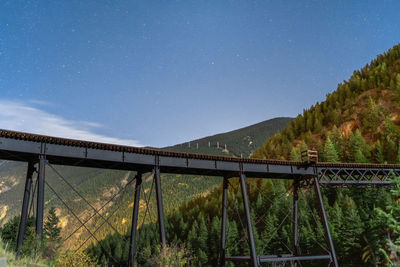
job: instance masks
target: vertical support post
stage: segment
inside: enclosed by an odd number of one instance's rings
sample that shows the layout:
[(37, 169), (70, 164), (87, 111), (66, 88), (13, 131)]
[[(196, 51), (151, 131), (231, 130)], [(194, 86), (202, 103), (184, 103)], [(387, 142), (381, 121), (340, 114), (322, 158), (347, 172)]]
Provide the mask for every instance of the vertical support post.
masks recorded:
[(324, 225), (326, 238), (330, 248), (331, 254), (331, 260), (333, 263), (335, 267), (338, 267), (338, 263), (337, 261), (336, 254), (329, 227), (327, 217), (324, 206), (321, 192), (318, 179), (316, 176), (314, 179), (314, 188), (315, 190), (317, 203), (319, 208), (319, 212), (323, 225)]
[[(298, 197), (299, 181), (295, 179), (294, 181), (293, 179), (293, 208), (292, 227), (292, 244), (293, 248), (292, 248), (294, 256), (298, 256), (299, 253), (298, 248), (299, 244), (298, 233)], [(297, 262), (293, 262), (292, 265), (295, 267), (297, 266)]]
[(222, 212), (221, 233), (221, 243), (220, 260), (220, 264), (221, 266), (225, 266), (226, 246), (226, 235), (227, 215), (228, 195), (228, 178), (224, 176), (223, 181), (222, 208)]
[(31, 188), (32, 184), (32, 178), (34, 170), (34, 164), (31, 160), (30, 162), (29, 160), (27, 169), (25, 185), (22, 208), (20, 221), (16, 248), (17, 255), (19, 255), (19, 249), (23, 244), (23, 243), (27, 221), (29, 204)]
[(250, 209), (248, 201), (247, 191), (245, 181), (246, 177), (242, 170), (244, 169), (241, 165), (240, 179), (240, 183), (243, 201), (247, 223), (247, 227), (249, 240), (250, 252), (250, 256), (251, 262), (254, 267), (258, 266), (254, 237), (253, 232), (251, 221), (250, 213)]
[(37, 200), (36, 225), (36, 234), (40, 237), (38, 238), (42, 238), (43, 230), (43, 226), (44, 204), (44, 199), (45, 171), (46, 160), (44, 155), (40, 155), (39, 158), (38, 182)]
[(156, 190), (157, 208), (158, 216), (160, 239), (162, 247), (163, 249), (166, 245), (166, 237), (165, 232), (164, 215), (163, 204), (162, 195), (161, 182), (160, 175), (159, 158), (160, 157), (156, 156), (156, 162), (154, 170), (154, 175)]
[(134, 203), (132, 219), (131, 229), (130, 246), (129, 252), (128, 267), (132, 267), (134, 263), (135, 252), (136, 248), (136, 240), (137, 228), (138, 214), (140, 195), (142, 180), (142, 173), (138, 172), (136, 176), (135, 192)]

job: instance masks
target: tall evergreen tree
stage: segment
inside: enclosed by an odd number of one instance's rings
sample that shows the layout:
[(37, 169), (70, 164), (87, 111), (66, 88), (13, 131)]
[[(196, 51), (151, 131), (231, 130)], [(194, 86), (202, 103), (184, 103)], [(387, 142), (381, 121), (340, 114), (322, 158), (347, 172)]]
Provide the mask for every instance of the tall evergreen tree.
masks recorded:
[(62, 228), (58, 226), (59, 222), (59, 219), (57, 215), (56, 216), (56, 211), (55, 207), (51, 207), (49, 210), (44, 226), (44, 233), (47, 240), (52, 241), (57, 241), (57, 242), (61, 240), (60, 233)]
[(292, 148), (290, 155), (290, 159), (293, 161), (301, 161), (300, 153), (297, 148), (293, 147)]
[(328, 162), (337, 162), (339, 161), (339, 157), (334, 145), (329, 137), (328, 137), (325, 144), (324, 149), (324, 160)]
[(375, 158), (377, 163), (384, 163), (385, 161), (384, 157), (383, 148), (381, 142), (379, 140), (376, 142), (375, 149)]

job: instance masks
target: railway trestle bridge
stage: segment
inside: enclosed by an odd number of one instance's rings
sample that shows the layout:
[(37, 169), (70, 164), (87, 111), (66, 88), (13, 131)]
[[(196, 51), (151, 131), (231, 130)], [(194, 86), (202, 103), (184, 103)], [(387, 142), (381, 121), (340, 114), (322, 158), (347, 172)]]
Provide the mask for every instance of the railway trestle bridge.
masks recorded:
[[(133, 265), (135, 254), (140, 192), (142, 183), (142, 174), (152, 172), (154, 176), (160, 242), (163, 247), (167, 244), (164, 223), (164, 214), (160, 174), (164, 173), (215, 176), (221, 177), (223, 181), (221, 234), (220, 243), (220, 263), (223, 267), (227, 261), (238, 262), (248, 262), (250, 266), (258, 266), (262, 263), (270, 262), (290, 262), (294, 265), (302, 261), (326, 260), (329, 265), (338, 266), (335, 250), (329, 228), (321, 193), (321, 187), (367, 187), (390, 186), (389, 178), (393, 175), (400, 176), (400, 165), (382, 164), (324, 163), (308, 163), (290, 161), (249, 159), (171, 152), (157, 150), (60, 138), (6, 130), (0, 130), (0, 159), (6, 160), (28, 162), (22, 209), (17, 241), (17, 253), (23, 242), (27, 220), (29, 202), (32, 184), (32, 177), (36, 169), (38, 176), (36, 215), (36, 232), (40, 237), (43, 232), (45, 177), (46, 166), (51, 166), (51, 164), (135, 171), (136, 175), (134, 202), (129, 250), (129, 266)], [(246, 178), (279, 179), (293, 180), (292, 255), (257, 255), (255, 245), (246, 185)], [(300, 255), (298, 247), (298, 192), (301, 187), (313, 187), (321, 221), (324, 227), (326, 243), (329, 250), (326, 255)], [(226, 255), (226, 250), (228, 190), (229, 178), (239, 177), (246, 222), (250, 255)], [(82, 221), (80, 225), (86, 228)]]

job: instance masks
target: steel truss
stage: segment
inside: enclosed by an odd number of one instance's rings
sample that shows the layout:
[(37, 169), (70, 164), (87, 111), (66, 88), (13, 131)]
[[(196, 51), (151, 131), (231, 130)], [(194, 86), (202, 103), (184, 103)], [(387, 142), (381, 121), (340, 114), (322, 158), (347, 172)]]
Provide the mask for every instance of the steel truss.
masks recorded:
[(223, 182), (222, 201), (222, 213), (220, 255), (220, 265), (225, 266), (227, 261), (236, 262), (248, 262), (250, 266), (260, 266), (261, 263), (282, 262), (290, 262), (295, 266), (302, 261), (325, 260), (329, 260), (328, 266), (332, 265), (336, 267), (338, 266), (336, 254), (330, 231), (322, 197), (319, 180), (315, 178), (308, 184), (312, 184), (315, 192), (316, 204), (321, 221), (324, 227), (325, 236), (325, 240), (329, 248), (329, 254), (323, 255), (299, 255), (298, 221), (298, 191), (300, 188), (300, 180), (294, 180), (293, 193), (293, 213), (292, 222), (293, 228), (292, 237), (293, 253), (288, 255), (257, 255), (256, 252), (252, 225), (250, 215), (250, 205), (249, 207), (246, 185), (246, 176), (242, 171), (239, 177), (244, 209), (246, 217), (248, 240), (250, 251), (250, 256), (235, 255), (233, 256), (226, 256), (226, 234), (228, 198), (228, 178), (225, 177)]
[(354, 168), (348, 168), (344, 167), (340, 168), (336, 167), (322, 168), (317, 168), (317, 173), (320, 184), (324, 186), (336, 186), (343, 187), (347, 186), (358, 187), (364, 187), (385, 186), (390, 185), (390, 178), (394, 176), (400, 176), (400, 171), (397, 169), (375, 168), (364, 168), (360, 167)]

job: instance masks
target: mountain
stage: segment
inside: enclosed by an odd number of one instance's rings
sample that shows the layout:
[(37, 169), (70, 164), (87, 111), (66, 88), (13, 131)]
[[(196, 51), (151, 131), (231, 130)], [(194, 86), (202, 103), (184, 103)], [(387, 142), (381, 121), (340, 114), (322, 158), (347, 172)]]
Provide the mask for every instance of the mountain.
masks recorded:
[[(359, 70), (355, 71), (349, 79), (338, 85), (337, 90), (327, 95), (326, 100), (307, 109), (282, 130), (274, 135), (252, 154), (252, 158), (300, 160), (300, 150), (311, 148), (319, 151), (320, 161), (400, 163), (400, 45), (397, 45)], [(391, 191), (386, 188), (331, 188), (323, 189), (325, 207), (336, 252), (340, 266), (396, 266), (400, 264), (399, 234), (400, 214), (398, 210), (400, 181), (397, 176)], [(187, 258), (195, 266), (213, 266), (218, 261), (221, 214), (221, 186), (215, 188), (206, 196), (200, 196), (180, 206), (175, 212), (168, 214), (166, 227), (167, 238), (172, 244), (185, 245), (192, 257)], [(283, 180), (261, 179), (249, 179), (247, 184), (256, 250), (259, 255), (282, 255), (291, 252), (291, 211), (292, 207), (291, 182)], [(299, 206), (299, 238), (301, 254), (318, 255), (326, 254), (326, 246), (321, 223), (317, 221), (318, 215), (312, 190), (304, 188), (300, 191)], [(248, 255), (249, 252), (241, 195), (237, 179), (230, 179), (229, 186), (227, 241), (227, 255)], [(139, 265), (149, 264), (149, 256), (162, 257), (158, 252), (157, 224), (151, 223), (141, 227), (136, 258)], [(89, 254), (108, 263), (118, 265), (126, 264), (127, 255), (121, 254), (111, 258), (98, 246), (94, 245), (87, 250)], [(109, 235), (102, 241), (102, 245), (114, 249), (125, 246), (119, 235)], [(320, 266), (326, 262), (301, 262), (305, 266)]]
[(184, 143), (164, 148), (166, 150), (171, 151), (193, 153), (216, 155), (226, 155), (240, 157), (248, 157), (257, 149), (269, 138), (275, 133), (284, 129), (284, 127), (294, 118), (282, 117), (271, 119), (249, 126), (228, 132), (214, 135)]
[[(98, 209), (108, 201), (111, 197), (125, 186), (134, 176), (133, 172), (63, 166), (46, 167), (46, 180), (72, 209), (83, 222), (88, 219), (95, 213), (62, 179), (67, 179), (76, 189), (83, 196)], [(164, 148), (166, 150), (195, 153), (206, 153), (214, 155), (240, 155), (239, 152), (245, 156), (250, 154), (261, 143), (278, 131), (284, 128), (291, 119), (287, 118), (276, 118), (233, 131), (192, 141), (190, 143), (199, 145), (199, 150), (180, 145)], [(220, 183), (220, 178), (209, 177), (186, 176), (167, 174), (162, 174), (164, 208), (166, 213), (170, 212), (181, 204), (201, 195), (206, 195), (209, 191)], [(26, 164), (17, 162), (3, 161), (0, 164), (0, 225), (4, 225), (12, 217), (20, 214), (25, 180)], [(119, 232), (124, 233), (130, 226), (133, 203), (133, 182), (127, 188), (123, 195), (114, 199), (106, 205), (101, 214), (109, 219), (112, 224)], [(80, 225), (79, 221), (65, 209), (57, 197), (50, 189), (46, 187), (45, 202), (46, 209), (52, 206), (57, 207), (57, 213), (60, 217), (63, 237), (67, 236)], [(143, 194), (140, 207), (140, 222), (150, 222), (156, 219), (156, 211), (154, 189), (152, 182), (152, 175), (149, 173), (144, 175), (143, 191), (147, 199), (152, 191), (149, 204), (150, 215), (143, 216), (147, 207)], [(90, 235), (82, 228), (65, 243), (65, 247), (74, 247)], [(102, 239), (112, 230), (110, 225), (104, 224), (96, 234), (97, 239)], [(89, 227), (93, 229), (104, 222), (96, 215), (89, 223)], [(228, 146), (229, 152), (219, 149), (215, 146), (217, 141)], [(213, 145), (209, 149), (208, 141)], [(31, 210), (33, 215), (34, 206)]]
[(317, 149), (320, 153), (320, 160), (325, 161), (386, 162), (392, 163), (400, 161), (399, 148), (400, 135), (399, 131), (400, 119), (400, 46), (396, 45), (392, 49), (381, 55), (361, 69), (354, 72), (350, 79), (338, 85), (337, 90), (327, 96), (325, 101), (318, 103), (306, 110), (289, 124), (283, 131), (276, 134), (266, 142), (253, 154), (253, 158), (298, 159), (300, 150), (308, 148)]

